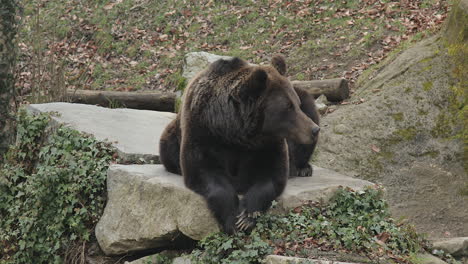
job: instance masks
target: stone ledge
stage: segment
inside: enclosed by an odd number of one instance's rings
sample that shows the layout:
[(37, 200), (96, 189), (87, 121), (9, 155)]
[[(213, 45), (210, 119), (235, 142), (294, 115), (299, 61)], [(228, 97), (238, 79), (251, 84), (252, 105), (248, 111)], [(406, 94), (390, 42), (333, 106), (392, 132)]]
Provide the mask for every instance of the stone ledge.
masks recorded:
[(123, 108), (119, 109), (111, 109), (90, 105), (66, 103), (49, 103), (45, 104), (32, 104), (27, 107), (27, 111), (34, 113), (43, 112), (55, 112), (59, 115), (52, 115), (53, 125), (64, 124), (78, 131), (91, 134), (98, 140), (108, 140), (117, 150), (122, 162), (127, 163), (138, 161), (142, 159), (147, 162), (152, 161), (159, 164), (159, 142), (160, 136), (168, 123), (175, 118), (175, 113), (128, 109)]
[[(96, 227), (96, 236), (101, 247), (107, 255), (116, 255), (170, 245), (174, 239), (182, 234), (194, 240), (199, 240), (208, 235), (219, 230), (217, 223), (208, 209), (203, 198), (185, 187), (183, 181), (183, 177), (167, 172), (162, 165), (112, 165), (108, 172), (108, 202), (103, 215)], [(305, 200), (328, 200), (336, 189), (340, 186), (350, 187), (357, 190), (373, 183), (342, 175), (327, 169), (314, 168), (314, 177), (295, 178), (289, 179), (288, 186), (278, 202), (277, 211), (287, 211), (302, 204)]]

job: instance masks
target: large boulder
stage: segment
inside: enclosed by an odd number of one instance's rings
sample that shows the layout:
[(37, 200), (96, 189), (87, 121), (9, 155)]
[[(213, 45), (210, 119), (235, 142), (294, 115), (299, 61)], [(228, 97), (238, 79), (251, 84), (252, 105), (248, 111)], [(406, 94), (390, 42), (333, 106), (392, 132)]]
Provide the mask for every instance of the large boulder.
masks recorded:
[[(276, 255), (267, 255), (262, 263), (269, 264), (298, 264), (302, 263), (313, 264), (359, 264), (355, 262), (342, 262), (333, 260), (321, 259), (310, 259), (306, 258), (292, 257)], [(134, 261), (130, 262), (126, 262), (125, 264), (139, 264), (154, 263), (158, 263), (157, 261), (159, 254), (150, 256), (144, 257)], [(172, 260), (171, 264), (191, 264), (192, 262), (189, 257), (177, 257)], [(361, 264), (363, 263), (358, 263)]]
[(292, 257), (276, 255), (268, 255), (265, 259), (265, 264), (298, 264), (302, 263), (315, 264), (357, 264), (357, 263), (334, 261), (335, 260), (317, 259), (310, 259), (306, 258)]
[(159, 138), (167, 124), (176, 116), (172, 113), (142, 110), (124, 109), (111, 109), (90, 105), (66, 103), (48, 103), (46, 104), (33, 104), (28, 106), (27, 110), (34, 113), (43, 112), (52, 112), (52, 125), (64, 124), (72, 128), (85, 133), (91, 134), (99, 140), (108, 140), (117, 149), (119, 156), (124, 163), (145, 161), (146, 162), (153, 161), (159, 163)]
[[(175, 238), (182, 235), (198, 241), (210, 233), (220, 230), (217, 223), (208, 209), (202, 197), (187, 189), (184, 185), (182, 176), (169, 173), (160, 165), (112, 165), (108, 172), (108, 202), (103, 215), (96, 227), (96, 236), (103, 251), (109, 255), (122, 254), (170, 245)], [(351, 178), (326, 169), (314, 168), (314, 177), (294, 178), (289, 180), (287, 188), (278, 203), (278, 211), (285, 211), (298, 206), (305, 200), (327, 200), (340, 185), (358, 190), (371, 183), (367, 181)]]
[[(416, 226), (418, 230), (427, 233), (432, 237), (461, 236), (468, 234), (468, 176), (464, 167), (466, 163), (464, 156), (462, 108), (458, 94), (463, 94), (463, 88), (456, 88), (457, 81), (465, 76), (454, 76), (454, 66), (459, 72), (468, 70), (468, 65), (461, 67), (454, 65), (454, 59), (447, 51), (443, 37), (437, 35), (423, 40), (399, 54), (394, 54), (384, 63), (362, 75), (355, 93), (348, 104), (323, 117), (321, 121), (321, 135), (314, 161), (319, 166), (333, 169), (346, 174), (381, 183), (385, 186), (392, 213), (397, 217), (408, 217)], [(462, 63), (467, 63), (466, 56), (462, 56)]]
[(109, 168), (107, 181), (108, 201), (104, 213), (97, 225), (95, 233), (101, 249), (108, 255), (114, 255), (170, 245), (173, 240), (182, 234), (194, 239), (201, 239), (204, 235), (218, 230), (216, 222), (211, 216), (202, 198), (185, 187), (181, 176), (169, 173), (160, 165), (113, 165)]
[(415, 263), (422, 264), (446, 264), (448, 263), (444, 261), (431, 254), (427, 253), (420, 253), (415, 256)]
[(183, 72), (182, 76), (189, 80), (193, 78), (197, 73), (201, 71), (213, 62), (219, 59), (228, 59), (233, 58), (228, 56), (222, 56), (209, 53), (205, 52), (191, 52), (185, 55), (185, 63), (183, 68)]
[(454, 237), (456, 238), (440, 239), (438, 240), (433, 242), (433, 246), (435, 249), (439, 249), (444, 251), (445, 252), (450, 254), (455, 257), (459, 258), (464, 257), (468, 257), (468, 237)]

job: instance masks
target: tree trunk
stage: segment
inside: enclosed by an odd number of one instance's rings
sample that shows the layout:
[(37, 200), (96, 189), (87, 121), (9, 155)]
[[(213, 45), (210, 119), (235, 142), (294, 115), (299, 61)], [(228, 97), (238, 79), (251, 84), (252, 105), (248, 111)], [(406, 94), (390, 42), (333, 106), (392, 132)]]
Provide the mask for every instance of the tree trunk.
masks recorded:
[(349, 97), (349, 88), (348, 83), (345, 79), (338, 78), (334, 79), (317, 80), (309, 81), (292, 81), (293, 86), (307, 90), (310, 93), (317, 97), (323, 94), (325, 95), (328, 101), (341, 101)]
[[(90, 90), (67, 90), (64, 100), (74, 103), (79, 103), (97, 105), (114, 108), (119, 107), (124, 107), (128, 108), (171, 112), (175, 110), (176, 94), (168, 92), (144, 92), (140, 93), (136, 92), (98, 91)], [(341, 101), (349, 97), (349, 90), (347, 81), (344, 79), (329, 79), (325, 80), (303, 81), (292, 81), (294, 87), (302, 88), (317, 97), (324, 94), (329, 101)]]
[(105, 91), (83, 90), (68, 90), (66, 94), (65, 100), (74, 103), (81, 103), (97, 105), (114, 108), (119, 107), (123, 107), (135, 109), (139, 109), (161, 111), (173, 112), (175, 105), (175, 93), (149, 92), (141, 92), (143, 93), (131, 92)]
[(12, 115), (13, 109), (11, 109), (12, 103), (14, 96), (14, 87), (15, 81), (14, 77), (15, 59), (15, 38), (17, 30), (17, 23), (16, 19), (17, 3), (15, 0), (0, 0), (0, 162), (2, 161), (3, 155), (11, 142), (14, 133), (13, 128)]

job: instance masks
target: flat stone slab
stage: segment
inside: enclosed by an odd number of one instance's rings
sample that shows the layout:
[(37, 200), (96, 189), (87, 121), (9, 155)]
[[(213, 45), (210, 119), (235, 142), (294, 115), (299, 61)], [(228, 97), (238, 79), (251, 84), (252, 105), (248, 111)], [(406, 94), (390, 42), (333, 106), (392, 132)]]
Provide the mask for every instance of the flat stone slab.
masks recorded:
[(185, 55), (185, 64), (184, 64), (182, 76), (186, 78), (187, 80), (191, 80), (196, 74), (204, 69), (209, 65), (215, 61), (219, 59), (224, 59), (228, 60), (232, 58), (228, 56), (222, 56), (205, 52), (191, 52)]
[(110, 109), (92, 105), (65, 103), (49, 103), (45, 104), (33, 104), (28, 106), (27, 110), (34, 113), (43, 112), (57, 112), (59, 115), (53, 115), (52, 119), (55, 124), (65, 124), (70, 127), (79, 131), (91, 134), (98, 140), (107, 140), (113, 144), (117, 149), (120, 158), (126, 163), (137, 161), (141, 159), (148, 161), (153, 161), (159, 164), (159, 142), (160, 136), (168, 123), (176, 117), (174, 113), (143, 110), (125, 109)]
[[(306, 258), (292, 257), (276, 255), (268, 255), (262, 263), (269, 264), (299, 264), (303, 263), (312, 264), (358, 264), (360, 263), (342, 262), (329, 260), (317, 259), (310, 259)], [(155, 255), (147, 256), (131, 262), (125, 262), (125, 264), (139, 264), (156, 263), (157, 258), (158, 254)], [(191, 264), (192, 262), (189, 257), (177, 257), (172, 260), (171, 264)]]
[[(159, 261), (158, 263), (158, 258), (159, 254), (154, 254), (156, 255), (152, 255), (141, 258), (130, 262), (127, 261), (123, 264), (147, 264), (160, 263)], [(192, 264), (191, 260), (187, 257), (177, 257), (173, 259), (172, 260), (171, 264)]]
[(360, 190), (366, 186), (373, 185), (371, 182), (347, 176), (331, 170), (313, 166), (313, 177), (295, 177), (289, 179), (285, 190), (278, 201), (277, 207), (275, 208), (275, 212), (287, 212), (292, 209), (301, 205), (306, 201), (320, 201), (318, 200), (328, 201), (340, 186), (349, 187), (355, 190)]
[(108, 255), (116, 255), (170, 245), (174, 239), (182, 234), (198, 240), (209, 234), (218, 230), (217, 223), (208, 210), (202, 197), (185, 188), (182, 176), (167, 172), (162, 165), (113, 165), (109, 167), (107, 183), (108, 200), (105, 210), (95, 229), (95, 233), (101, 249)]
[(433, 241), (433, 246), (434, 248), (444, 250), (444, 252), (448, 253), (455, 257), (468, 257), (468, 237), (457, 237), (453, 238), (440, 239)]
[[(195, 240), (199, 240), (208, 235), (219, 230), (218, 224), (209, 211), (203, 198), (185, 187), (182, 176), (168, 173), (162, 165), (112, 165), (108, 172), (108, 200), (104, 213), (96, 227), (96, 236), (102, 250), (110, 256), (170, 245), (174, 239), (182, 234)], [(323, 199), (327, 201), (339, 186), (349, 187), (358, 190), (373, 183), (342, 175), (327, 169), (319, 168), (314, 168), (314, 176), (310, 177), (290, 179), (284, 193), (279, 200), (276, 211), (287, 211), (300, 205), (305, 201)]]
[(313, 264), (357, 264), (359, 263), (342, 262), (329, 260), (313, 259), (304, 258), (292, 257), (276, 255), (268, 255), (265, 259), (265, 264), (298, 264), (302, 263)]

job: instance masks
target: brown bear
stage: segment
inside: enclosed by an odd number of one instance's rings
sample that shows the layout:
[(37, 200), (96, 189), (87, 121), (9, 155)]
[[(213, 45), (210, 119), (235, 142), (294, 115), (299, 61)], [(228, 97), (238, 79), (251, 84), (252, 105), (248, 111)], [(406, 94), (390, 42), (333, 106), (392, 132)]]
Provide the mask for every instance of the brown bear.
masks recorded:
[[(205, 198), (209, 207), (225, 232), (231, 234), (237, 230), (250, 230), (255, 224), (255, 218), (258, 213), (265, 212), (285, 188), (288, 176), (310, 176), (313, 172), (308, 162), (316, 144), (319, 130), (318, 117), (313, 97), (304, 91), (295, 89), (286, 77), (286, 64), (283, 56), (274, 56), (270, 66), (253, 66), (238, 58), (216, 61), (192, 80), (186, 89), (181, 110), (174, 121), (169, 124), (162, 135), (160, 143), (160, 160), (168, 171), (183, 175), (186, 186)], [(242, 194), (243, 198), (239, 201), (238, 194)]]

